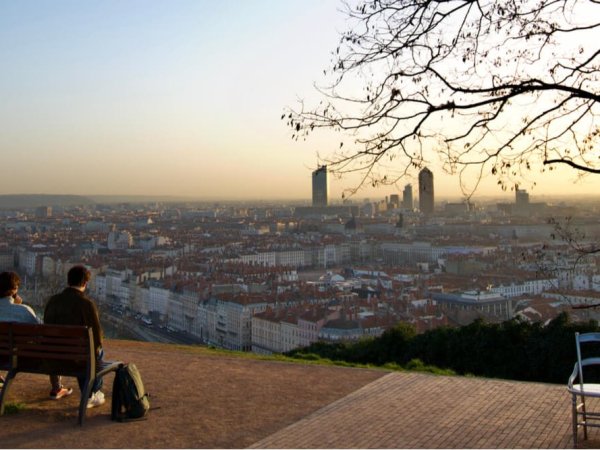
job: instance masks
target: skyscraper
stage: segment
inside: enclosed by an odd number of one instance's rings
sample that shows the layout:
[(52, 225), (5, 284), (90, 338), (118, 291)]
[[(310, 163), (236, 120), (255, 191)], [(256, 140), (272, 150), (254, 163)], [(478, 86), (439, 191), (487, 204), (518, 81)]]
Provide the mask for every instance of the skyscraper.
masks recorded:
[(515, 189), (515, 203), (517, 208), (527, 208), (529, 204), (529, 195), (526, 190), (520, 190), (517, 186)]
[(518, 214), (525, 214), (530, 211), (530, 201), (528, 192), (526, 190), (522, 190), (517, 187), (515, 189), (515, 205), (513, 211)]
[(320, 207), (327, 206), (328, 204), (329, 187), (327, 166), (321, 166), (316, 170), (312, 172), (312, 207)]
[(403, 199), (402, 206), (404, 209), (411, 210), (413, 209), (413, 197), (412, 186), (411, 184), (407, 184), (404, 188), (403, 193)]
[(433, 214), (434, 208), (434, 194), (433, 173), (429, 169), (425, 167), (420, 172), (418, 177), (419, 185), (419, 206), (420, 210), (423, 214), (428, 215)]

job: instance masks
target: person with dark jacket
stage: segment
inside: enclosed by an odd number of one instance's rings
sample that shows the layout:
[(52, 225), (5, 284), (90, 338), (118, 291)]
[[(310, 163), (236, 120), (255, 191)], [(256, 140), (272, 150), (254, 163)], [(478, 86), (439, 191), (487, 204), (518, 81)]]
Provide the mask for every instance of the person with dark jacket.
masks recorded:
[[(67, 276), (68, 286), (62, 292), (51, 297), (46, 306), (44, 316), (44, 323), (60, 325), (80, 325), (87, 326), (92, 329), (97, 362), (101, 362), (103, 358), (102, 341), (102, 331), (96, 306), (92, 300), (84, 293), (91, 276), (90, 270), (81, 265), (77, 265), (70, 269)], [(102, 384), (102, 378), (97, 378), (92, 389), (91, 395), (88, 401), (88, 408), (102, 405), (105, 401), (104, 395), (101, 390)], [(78, 378), (79, 388), (83, 391), (85, 378)], [(51, 382), (55, 390), (57, 381), (58, 377), (51, 377)]]

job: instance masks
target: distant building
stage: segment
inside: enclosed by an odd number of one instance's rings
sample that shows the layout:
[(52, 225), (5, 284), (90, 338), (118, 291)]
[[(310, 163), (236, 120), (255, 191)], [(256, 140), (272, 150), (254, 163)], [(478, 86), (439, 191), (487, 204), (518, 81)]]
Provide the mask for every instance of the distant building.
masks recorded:
[(4, 271), (13, 270), (15, 267), (15, 255), (13, 251), (8, 249), (0, 250), (0, 271)]
[(444, 210), (445, 214), (450, 215), (463, 215), (467, 213), (472, 209), (472, 205), (468, 202), (451, 203), (449, 202), (444, 206)]
[(400, 202), (399, 195), (397, 194), (391, 194), (390, 196), (389, 203), (391, 207), (392, 208), (396, 208), (400, 206)]
[(35, 217), (38, 218), (50, 218), (52, 215), (52, 207), (48, 206), (40, 206), (35, 209)]
[(527, 210), (527, 209), (529, 205), (529, 194), (524, 190), (520, 190), (517, 186), (515, 189), (515, 209), (518, 211), (522, 211)]
[(507, 215), (511, 215), (513, 210), (513, 204), (509, 203), (497, 203), (496, 206), (498, 211), (503, 214)]
[(358, 205), (340, 205), (338, 206), (306, 207), (295, 207), (293, 215), (296, 218), (313, 218), (318, 219), (324, 216), (338, 216), (344, 218), (349, 218), (353, 216), (358, 216), (360, 211)]
[(403, 191), (403, 196), (402, 207), (405, 209), (412, 210), (413, 208), (413, 196), (412, 185), (410, 184), (406, 184)]
[(423, 168), (420, 172), (418, 177), (419, 183), (419, 208), (422, 213), (426, 215), (430, 215), (433, 214), (434, 208), (434, 192), (433, 173), (427, 168)]
[(313, 207), (319, 207), (328, 206), (329, 186), (327, 166), (321, 166), (316, 170), (312, 172), (312, 203)]
[(461, 312), (469, 312), (474, 313), (478, 316), (494, 320), (508, 320), (512, 318), (514, 313), (512, 300), (497, 293), (486, 291), (466, 291), (461, 293), (432, 293), (432, 299), (445, 310), (449, 313), (450, 311)]
[(512, 213), (518, 215), (522, 216), (526, 215), (529, 216), (539, 214), (543, 214), (546, 212), (548, 205), (543, 202), (530, 202), (530, 197), (526, 190), (519, 189), (517, 186), (515, 189), (515, 202), (514, 207)]
[(126, 231), (119, 232), (115, 231), (111, 231), (108, 235), (107, 242), (107, 246), (109, 250), (121, 249), (125, 250), (129, 248), (133, 245), (133, 238), (130, 232)]

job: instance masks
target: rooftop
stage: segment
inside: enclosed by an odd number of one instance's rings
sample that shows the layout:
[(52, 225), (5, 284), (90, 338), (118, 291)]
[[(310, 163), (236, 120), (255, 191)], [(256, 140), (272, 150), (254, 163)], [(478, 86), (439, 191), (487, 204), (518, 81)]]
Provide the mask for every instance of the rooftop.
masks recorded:
[[(46, 375), (19, 374), (13, 383), (8, 402), (21, 402), (26, 406), (17, 413), (0, 417), (1, 433), (0, 448), (246, 448), (569, 448), (572, 444), (570, 422), (570, 399), (565, 386), (467, 377), (436, 376), (427, 374), (288, 363), (213, 352), (205, 349), (163, 344), (109, 340), (105, 343), (107, 358), (135, 362), (142, 374), (153, 405), (147, 420), (127, 423), (110, 422), (110, 404), (89, 411), (83, 428), (77, 426), (78, 391), (74, 379), (65, 378), (64, 383), (75, 388), (74, 396), (58, 401), (48, 400), (49, 385)], [(600, 445), (600, 431), (592, 429), (585, 447), (596, 448)], [(107, 375), (104, 390), (110, 400), (113, 375)]]

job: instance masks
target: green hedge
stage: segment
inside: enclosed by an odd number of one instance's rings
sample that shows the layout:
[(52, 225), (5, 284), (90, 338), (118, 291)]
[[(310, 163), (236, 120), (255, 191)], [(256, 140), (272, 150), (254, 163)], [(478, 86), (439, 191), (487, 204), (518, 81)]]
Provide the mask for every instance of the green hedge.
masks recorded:
[(576, 358), (574, 332), (600, 331), (597, 322), (571, 323), (567, 314), (562, 313), (544, 327), (541, 323), (530, 323), (516, 319), (497, 324), (493, 324), (478, 320), (466, 326), (457, 328), (443, 327), (417, 335), (413, 327), (403, 322), (385, 332), (379, 338), (371, 338), (352, 343), (340, 343), (332, 344), (317, 342), (308, 347), (291, 351), (288, 355), (294, 357), (310, 354), (337, 361), (376, 365), (395, 364), (406, 367), (411, 360), (420, 360), (423, 364), (451, 370), (459, 374), (518, 380), (546, 382), (565, 384), (571, 372)]

